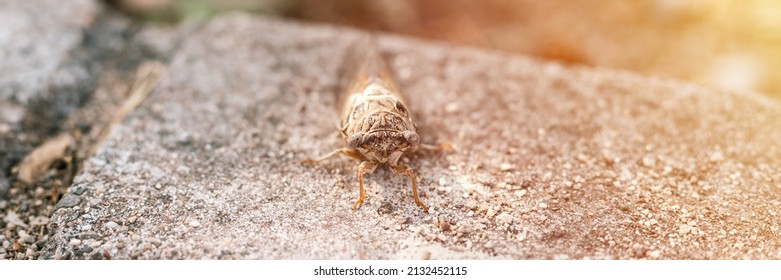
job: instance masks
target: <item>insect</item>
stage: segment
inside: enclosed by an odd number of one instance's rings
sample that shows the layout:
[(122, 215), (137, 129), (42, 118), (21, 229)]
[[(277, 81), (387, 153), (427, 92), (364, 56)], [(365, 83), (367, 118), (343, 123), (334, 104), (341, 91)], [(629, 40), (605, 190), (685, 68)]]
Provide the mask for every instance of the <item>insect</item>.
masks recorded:
[(420, 148), (437, 150), (449, 148), (449, 143), (437, 146), (421, 144), (416, 125), (413, 121), (402, 96), (394, 84), (387, 68), (372, 38), (369, 37), (356, 41), (348, 51), (342, 70), (342, 88), (337, 104), (341, 104), (340, 131), (348, 147), (338, 149), (317, 159), (304, 160), (301, 164), (314, 164), (341, 154), (360, 161), (358, 167), (359, 197), (352, 209), (357, 209), (365, 199), (364, 176), (372, 172), (379, 166), (386, 165), (394, 174), (407, 176), (411, 181), (412, 195), (416, 204), (425, 212), (429, 210), (417, 195), (416, 170), (398, 161), (405, 153), (414, 151)]

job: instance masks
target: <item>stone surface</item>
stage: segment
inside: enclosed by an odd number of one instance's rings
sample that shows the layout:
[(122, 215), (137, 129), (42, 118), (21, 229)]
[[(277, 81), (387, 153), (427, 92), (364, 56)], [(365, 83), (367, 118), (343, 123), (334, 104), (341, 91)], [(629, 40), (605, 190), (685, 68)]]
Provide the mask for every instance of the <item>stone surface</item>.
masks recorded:
[[(35, 242), (20, 243), (18, 250), (8, 250), (0, 259), (21, 259), (38, 258), (38, 251), (49, 238), (50, 230), (38, 217), (51, 217), (60, 192), (67, 190), (94, 140), (123, 100), (138, 64), (149, 59), (166, 59), (167, 48), (176, 43), (176, 34), (170, 34), (166, 28), (149, 27), (137, 32), (138, 28), (129, 19), (103, 7), (100, 1), (51, 1), (47, 0), (9, 1), (0, 0), (0, 52), (2, 59), (0, 66), (0, 198), (3, 208), (0, 217), (15, 215), (30, 226), (26, 231), (36, 238)], [(47, 140), (64, 132), (80, 135), (77, 145), (67, 151), (69, 157), (55, 162), (35, 184), (26, 184), (20, 180), (15, 168), (27, 154)], [(0, 223), (0, 230), (12, 241), (21, 237), (21, 228), (12, 224)], [(62, 201), (61, 206), (80, 202), (72, 199)], [(81, 190), (77, 188), (73, 192), (78, 194)]]
[[(33, 223), (41, 220), (37, 217), (50, 217), (54, 202), (44, 198), (43, 189), (52, 190), (56, 188), (53, 179), (34, 186), (25, 186), (17, 181), (12, 171), (25, 155), (47, 139), (59, 133), (60, 124), (95, 88), (87, 85), (97, 77), (85, 65), (100, 63), (88, 55), (80, 56), (79, 51), (83, 45), (89, 29), (100, 9), (96, 1), (86, 0), (65, 1), (39, 0), (0, 0), (0, 199), (3, 205), (0, 217), (17, 216), (19, 220), (28, 222), (31, 227), (26, 229), (32, 234), (25, 236), (25, 241), (39, 241), (35, 238), (47, 238), (46, 224)], [(5, 247), (0, 259), (26, 259), (37, 258), (37, 249), (33, 242), (14, 243), (18, 250)], [(22, 238), (23, 232), (13, 224), (0, 223), (0, 230), (10, 239)], [(85, 53), (96, 53), (93, 48)]]
[(95, 82), (98, 71), (94, 65), (101, 62), (91, 55), (106, 55), (99, 48), (86, 49), (83, 45), (100, 45), (97, 39), (85, 44), (86, 33), (96, 34), (100, 32), (87, 32), (99, 14), (100, 8), (96, 1), (86, 0), (69, 1), (35, 0), (0, 0), (0, 83), (0, 197), (5, 197), (11, 181), (10, 169), (27, 153), (34, 147), (59, 132), (59, 124), (88, 97), (94, 88), (91, 84)]
[(70, 1), (66, 4), (56, 0), (1, 0), (0, 5), (0, 56), (4, 62), (0, 66), (0, 101), (7, 101), (11, 99), (24, 103), (45, 89), (57, 69), (67, 58), (66, 54), (80, 44), (82, 37), (82, 29), (86, 28), (94, 19), (94, 11), (98, 8), (95, 2), (90, 0), (78, 0)]
[[(410, 198), (409, 181), (382, 169), (367, 177), (367, 199), (357, 211), (350, 209), (358, 194), (354, 161), (339, 158), (318, 166), (300, 166), (300, 160), (320, 155), (343, 145), (335, 129), (334, 97), (342, 55), (359, 33), (350, 29), (293, 23), (234, 14), (212, 20), (185, 38), (173, 56), (168, 75), (158, 89), (109, 137), (71, 187), (84, 189), (76, 206), (56, 209), (50, 227), (56, 231), (41, 253), (41, 258), (183, 259), (394, 259), (398, 258), (469, 259), (502, 258), (707, 259), (781, 258), (779, 218), (781, 170), (781, 106), (750, 93), (726, 92), (605, 69), (573, 68), (517, 56), (381, 35), (379, 41), (418, 122), (424, 143), (453, 142), (456, 150), (447, 154), (423, 153), (409, 157), (410, 164), (418, 170), (420, 186), (431, 213), (422, 213)], [(85, 228), (95, 232), (82, 237)]]

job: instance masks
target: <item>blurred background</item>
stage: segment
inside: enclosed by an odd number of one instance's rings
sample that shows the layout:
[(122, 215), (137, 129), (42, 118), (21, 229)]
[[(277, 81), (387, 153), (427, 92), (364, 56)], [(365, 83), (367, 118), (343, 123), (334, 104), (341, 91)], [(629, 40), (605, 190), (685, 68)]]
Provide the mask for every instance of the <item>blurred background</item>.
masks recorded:
[(571, 64), (624, 69), (648, 75), (684, 80), (715, 87), (757, 91), (777, 99), (781, 98), (781, 73), (776, 66), (781, 64), (781, 0), (640, 0), (636, 1), (608, 0), (575, 1), (557, 0), (540, 1), (532, 0), (511, 1), (497, 0), (472, 1), (462, 0), (378, 0), (372, 1), (350, 0), (105, 0), (113, 7), (141, 21), (165, 24), (210, 17), (223, 12), (236, 10), (275, 15), (304, 21), (345, 25), (479, 47), (510, 51)]

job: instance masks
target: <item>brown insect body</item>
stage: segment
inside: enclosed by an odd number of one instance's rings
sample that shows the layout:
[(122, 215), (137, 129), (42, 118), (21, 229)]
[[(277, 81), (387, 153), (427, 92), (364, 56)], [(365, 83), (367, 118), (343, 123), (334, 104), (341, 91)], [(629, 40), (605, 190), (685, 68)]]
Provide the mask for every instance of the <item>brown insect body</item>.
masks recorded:
[(406, 150), (416, 148), (419, 143), (419, 138), (416, 131), (417, 127), (412, 120), (407, 110), (402, 97), (393, 83), (381, 58), (377, 52), (375, 47), (367, 46), (365, 57), (353, 79), (340, 99), (344, 101), (340, 125), (342, 134), (350, 147), (356, 150), (367, 159), (379, 163), (386, 163), (392, 166), (397, 164), (400, 157)]
[(343, 89), (338, 99), (341, 106), (340, 131), (349, 148), (339, 149), (317, 160), (306, 160), (302, 163), (315, 163), (340, 154), (346, 155), (362, 161), (358, 168), (360, 195), (353, 208), (357, 208), (362, 202), (364, 198), (363, 176), (374, 171), (378, 165), (387, 165), (394, 173), (408, 176), (411, 180), (413, 197), (417, 205), (427, 211), (427, 207), (418, 199), (417, 192), (416, 176), (413, 169), (398, 161), (404, 153), (418, 148), (420, 144), (417, 127), (406, 108), (403, 98), (394, 84), (377, 48), (371, 39), (357, 41), (348, 51), (342, 73)]

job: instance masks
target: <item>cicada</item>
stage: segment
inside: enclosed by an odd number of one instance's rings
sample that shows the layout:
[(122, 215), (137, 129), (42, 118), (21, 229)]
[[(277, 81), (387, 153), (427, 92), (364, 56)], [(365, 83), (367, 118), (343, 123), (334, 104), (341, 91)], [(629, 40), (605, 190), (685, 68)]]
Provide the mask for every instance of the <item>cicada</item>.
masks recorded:
[(357, 209), (362, 203), (365, 197), (364, 176), (371, 173), (379, 166), (387, 166), (394, 174), (407, 176), (411, 182), (412, 196), (416, 204), (427, 213), (428, 209), (418, 196), (415, 170), (399, 161), (403, 155), (421, 148), (432, 149), (447, 148), (448, 144), (437, 146), (421, 144), (416, 125), (411, 116), (404, 99), (395, 85), (376, 45), (373, 38), (368, 37), (356, 41), (348, 51), (342, 69), (342, 89), (337, 99), (340, 111), (339, 130), (347, 145), (317, 159), (302, 160), (302, 164), (313, 164), (341, 154), (360, 161), (358, 168), (359, 197), (352, 209)]

